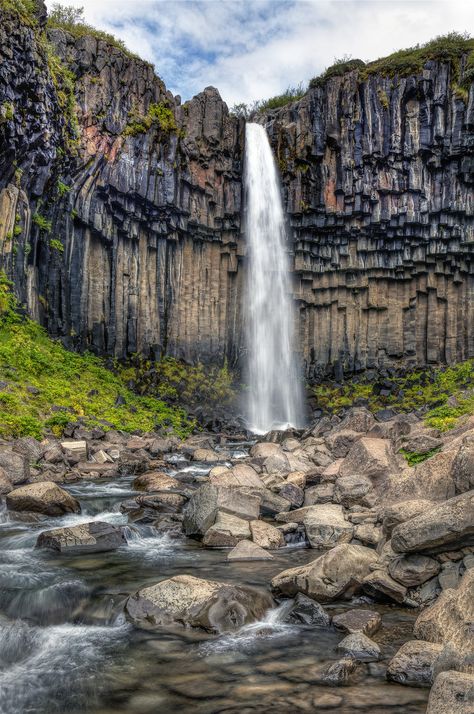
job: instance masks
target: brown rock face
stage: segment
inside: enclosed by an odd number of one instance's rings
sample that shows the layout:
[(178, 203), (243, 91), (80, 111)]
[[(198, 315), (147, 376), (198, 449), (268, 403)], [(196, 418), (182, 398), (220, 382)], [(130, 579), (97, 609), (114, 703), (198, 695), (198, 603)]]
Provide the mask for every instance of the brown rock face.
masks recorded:
[[(216, 88), (209, 87), (182, 106), (149, 66), (92, 37), (76, 38), (59, 30), (49, 32), (50, 39), (75, 76), (76, 110), (80, 129), (78, 156), (72, 156), (64, 138), (64, 113), (34, 31), (2, 8), (0, 20), (0, 100), (29, 110), (0, 123), (0, 263), (14, 281), (16, 292), (31, 314), (70, 346), (121, 356), (137, 351), (221, 362), (225, 356), (236, 362), (242, 347), (240, 306), (245, 266), (245, 243), (240, 234), (244, 124), (230, 115)], [(473, 124), (473, 88), (466, 103), (454, 94), (450, 64), (432, 61), (419, 74), (397, 80), (376, 76), (364, 81), (354, 71), (309, 91), (302, 100), (264, 116), (282, 175), (285, 203), (292, 231), (294, 262), (294, 296), (298, 303), (300, 344), (309, 377), (336, 366), (350, 369), (403, 363), (418, 364), (450, 362), (474, 355), (474, 328), (471, 197), (473, 177), (468, 138)], [(176, 126), (168, 129), (155, 120), (144, 132), (136, 128), (154, 104), (170, 110)], [(57, 252), (32, 218), (42, 197), (41, 214), (52, 223), (51, 233), (64, 244), (64, 253)], [(59, 195), (58, 178), (71, 189)], [(17, 225), (22, 232), (12, 241)]]
[(6, 498), (7, 507), (11, 510), (18, 511), (36, 512), (52, 516), (60, 516), (67, 513), (77, 513), (81, 510), (79, 502), (66, 491), (53, 482), (47, 481), (31, 484), (17, 488), (9, 493)]

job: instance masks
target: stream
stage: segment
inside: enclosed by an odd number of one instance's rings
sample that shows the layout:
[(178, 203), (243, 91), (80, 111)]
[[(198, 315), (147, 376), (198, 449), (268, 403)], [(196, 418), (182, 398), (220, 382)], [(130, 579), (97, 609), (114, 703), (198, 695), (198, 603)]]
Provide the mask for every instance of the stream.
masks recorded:
[[(308, 712), (332, 710), (344, 714), (390, 712), (409, 714), (425, 712), (428, 691), (388, 683), (385, 678), (385, 663), (409, 637), (416, 614), (402, 608), (373, 605), (383, 615), (383, 627), (374, 638), (382, 647), (383, 661), (365, 666), (361, 680), (348, 687), (325, 687), (313, 685), (305, 675), (308, 666), (340, 659), (334, 648), (344, 635), (333, 629), (282, 623), (278, 608), (268, 613), (262, 622), (247, 626), (234, 634), (218, 636), (180, 627), (140, 630), (127, 623), (122, 611), (126, 597), (140, 588), (178, 574), (191, 574), (199, 577), (268, 588), (271, 578), (282, 570), (313, 560), (318, 553), (299, 544), (273, 552), (274, 561), (228, 562), (226, 549), (209, 550), (189, 539), (165, 536), (149, 525), (133, 524), (120, 510), (120, 504), (135, 494), (132, 476), (112, 480), (81, 481), (64, 487), (81, 502), (82, 514), (55, 518), (0, 510), (0, 714), (52, 714), (56, 712), (107, 714), (117, 713), (188, 712), (207, 714), (222, 712)], [(60, 555), (34, 548), (39, 533), (52, 528), (95, 520), (126, 525), (127, 544), (114, 552), (83, 555)], [(182, 481), (202, 480), (212, 466), (188, 462), (177, 455), (168, 459), (168, 473)], [(326, 606), (331, 615), (351, 606), (348, 602)], [(233, 458), (245, 455), (249, 445), (235, 444)]]

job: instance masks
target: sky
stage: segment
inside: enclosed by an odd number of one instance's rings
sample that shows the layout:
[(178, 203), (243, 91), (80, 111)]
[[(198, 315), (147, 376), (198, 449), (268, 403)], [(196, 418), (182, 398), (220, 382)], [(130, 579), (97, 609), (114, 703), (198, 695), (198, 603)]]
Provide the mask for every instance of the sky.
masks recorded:
[[(157, 72), (171, 91), (187, 100), (210, 84), (217, 87), (228, 105), (267, 98), (282, 93), (289, 86), (304, 84), (338, 59), (348, 56), (369, 61), (453, 30), (474, 32), (474, 0), (155, 0), (62, 0), (61, 4), (83, 7), (86, 21), (123, 39), (129, 49), (154, 64)], [(50, 8), (56, 0), (46, 0)]]

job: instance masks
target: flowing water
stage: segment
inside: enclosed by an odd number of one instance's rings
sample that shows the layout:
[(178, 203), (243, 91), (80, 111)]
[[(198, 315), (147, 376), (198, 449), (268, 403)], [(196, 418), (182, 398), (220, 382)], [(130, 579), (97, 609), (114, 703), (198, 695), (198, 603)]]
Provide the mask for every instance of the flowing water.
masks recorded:
[(245, 312), (248, 356), (248, 414), (251, 430), (257, 433), (264, 433), (277, 428), (282, 429), (303, 424), (303, 409), (302, 390), (298, 375), (295, 341), (295, 318), (291, 292), (291, 279), (288, 256), (287, 237), (277, 169), (265, 129), (258, 124), (248, 123), (246, 129), (245, 172), (245, 194), (246, 216), (245, 229), (248, 253), (247, 283), (245, 293)]
[[(277, 714), (318, 711), (322, 696), (339, 697), (338, 714), (390, 712), (420, 714), (424, 710), (428, 692), (385, 683), (383, 664), (364, 666), (362, 677), (353, 687), (337, 688), (314, 686), (308, 673), (315, 664), (331, 662), (339, 658), (334, 648), (343, 636), (332, 629), (283, 623), (284, 605), (268, 612), (262, 621), (245, 627), (233, 634), (214, 636), (201, 631), (179, 627), (142, 630), (132, 627), (122, 615), (126, 597), (140, 588), (180, 573), (267, 588), (272, 577), (283, 569), (313, 560), (316, 552), (303, 548), (286, 548), (274, 553), (274, 561), (227, 563), (227, 550), (209, 550), (190, 540), (160, 534), (153, 524), (136, 524), (120, 511), (120, 504), (134, 494), (131, 476), (112, 480), (82, 481), (66, 487), (81, 503), (83, 513), (56, 518), (29, 514), (14, 514), (0, 509), (0, 714), (120, 714), (146, 714), (188, 712), (195, 714), (270, 712)], [(53, 554), (34, 547), (38, 535), (42, 530), (97, 519), (125, 525), (128, 544), (113, 552), (82, 555)], [(383, 628), (380, 640), (385, 660), (409, 637), (415, 615), (395, 608), (379, 608), (383, 615)], [(187, 486), (200, 484), (211, 466), (170, 458), (168, 471)], [(334, 613), (349, 605), (340, 604), (328, 609)], [(239, 444), (235, 455), (249, 448)]]

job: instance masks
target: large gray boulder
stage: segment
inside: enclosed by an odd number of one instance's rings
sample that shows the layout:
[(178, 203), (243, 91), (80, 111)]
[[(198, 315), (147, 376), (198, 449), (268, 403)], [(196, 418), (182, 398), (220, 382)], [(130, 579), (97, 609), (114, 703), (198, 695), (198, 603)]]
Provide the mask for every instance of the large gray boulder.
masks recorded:
[(426, 714), (473, 714), (474, 710), (474, 675), (452, 671), (446, 671), (438, 674), (431, 689)]
[(363, 437), (354, 443), (340, 468), (340, 476), (351, 476), (355, 474), (367, 476), (373, 483), (397, 469), (397, 468), (392, 446), (390, 440), (368, 437)]
[(334, 492), (334, 500), (346, 507), (358, 504), (366, 505), (364, 498), (372, 489), (372, 482), (368, 477), (363, 475), (351, 474), (352, 475), (340, 476), (336, 481)]
[(400, 684), (411, 686), (431, 686), (434, 678), (434, 670), (436, 662), (442, 651), (442, 645), (424, 641), (414, 640), (403, 644), (389, 663), (387, 670), (387, 678)]
[(438, 574), (440, 570), (440, 565), (438, 561), (430, 557), (419, 554), (414, 554), (394, 558), (389, 564), (389, 573), (392, 578), (406, 587), (414, 587), (420, 585), (429, 580)]
[(261, 619), (267, 610), (273, 606), (273, 600), (269, 594), (261, 590), (244, 586), (236, 586), (223, 582), (202, 579), (187, 575), (180, 575), (142, 589), (128, 598), (125, 607), (128, 618), (134, 623), (140, 626), (157, 626), (178, 623), (183, 625), (202, 628), (210, 632), (221, 632), (238, 630), (241, 626)]
[(301, 592), (321, 602), (329, 602), (341, 598), (349, 598), (360, 590), (362, 581), (370, 572), (371, 567), (378, 563), (378, 555), (372, 550), (363, 546), (344, 544), (340, 544), (308, 564), (283, 571), (272, 579), (272, 586), (275, 590), (288, 596), (293, 596)]
[(206, 531), (203, 540), (204, 545), (208, 547), (234, 547), (241, 541), (251, 539), (251, 533), (248, 521), (237, 516), (224, 512), (218, 511), (215, 523)]
[(62, 553), (89, 553), (111, 551), (127, 543), (122, 528), (106, 522), (95, 521), (74, 526), (54, 529), (41, 533), (37, 540), (37, 547), (50, 549)]
[(340, 543), (348, 543), (352, 538), (354, 526), (345, 519), (342, 506), (334, 504), (322, 504), (312, 506), (305, 515), (303, 522), (309, 543), (315, 549), (331, 548)]
[(20, 511), (35, 512), (51, 516), (59, 516), (69, 513), (79, 513), (81, 509), (79, 502), (66, 491), (56, 484), (50, 481), (46, 481), (22, 486), (10, 492), (6, 497), (7, 508), (13, 511)]
[(250, 521), (250, 529), (253, 542), (262, 548), (267, 549), (276, 549), (285, 546), (285, 540), (283, 534), (276, 528), (267, 522), (260, 520), (256, 520), (254, 521)]
[(191, 497), (183, 511), (184, 518), (183, 525), (186, 536), (203, 536), (210, 527), (215, 523), (218, 512), (231, 514), (249, 521), (258, 519), (260, 511), (260, 497), (245, 489), (217, 486), (210, 484), (204, 484)]
[(27, 456), (2, 447), (3, 450), (0, 450), (0, 468), (2, 468), (11, 484), (15, 485), (25, 483), (30, 478), (30, 471), (29, 460)]
[(383, 510), (382, 514), (383, 532), (388, 538), (396, 526), (413, 518), (419, 514), (428, 510), (434, 506), (434, 502), (424, 499), (409, 499), (386, 506)]
[(449, 549), (462, 548), (474, 542), (474, 491), (469, 491), (438, 505), (408, 521), (395, 527), (392, 533), (391, 544), (394, 551), (399, 552), (438, 552)]

